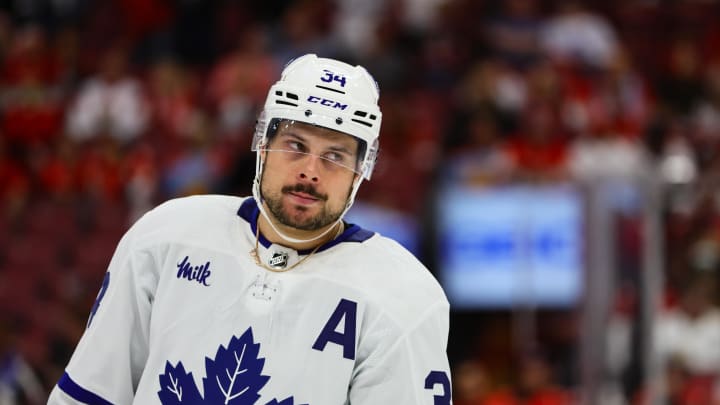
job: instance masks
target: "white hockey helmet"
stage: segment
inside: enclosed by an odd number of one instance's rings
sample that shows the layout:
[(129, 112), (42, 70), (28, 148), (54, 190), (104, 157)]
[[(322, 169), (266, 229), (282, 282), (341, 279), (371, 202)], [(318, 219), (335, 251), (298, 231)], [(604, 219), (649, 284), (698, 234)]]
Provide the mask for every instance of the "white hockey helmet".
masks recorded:
[[(259, 151), (266, 145), (276, 129), (274, 126), (281, 120), (287, 120), (306, 123), (351, 135), (359, 140), (361, 155), (358, 160), (357, 172), (366, 180), (370, 179), (378, 152), (378, 141), (381, 122), (381, 114), (378, 104), (379, 90), (376, 82), (366, 69), (328, 58), (320, 58), (313, 54), (307, 54), (291, 61), (283, 70), (280, 80), (270, 88), (264, 107), (256, 126), (252, 144), (252, 151)], [(263, 169), (258, 164), (258, 170)]]

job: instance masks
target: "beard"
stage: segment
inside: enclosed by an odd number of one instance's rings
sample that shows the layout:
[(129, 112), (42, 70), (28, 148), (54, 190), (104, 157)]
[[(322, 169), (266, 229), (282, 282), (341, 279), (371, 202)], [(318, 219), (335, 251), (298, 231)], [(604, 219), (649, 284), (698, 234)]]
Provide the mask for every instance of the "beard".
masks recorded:
[[(313, 231), (321, 229), (339, 220), (345, 207), (337, 210), (331, 210), (327, 204), (328, 196), (320, 193), (311, 185), (303, 184), (299, 183), (293, 186), (283, 186), (279, 193), (269, 192), (261, 189), (261, 195), (272, 215), (283, 225), (305, 231)], [(296, 209), (301, 213), (293, 214), (289, 213), (283, 205), (282, 199), (283, 195), (291, 192), (303, 192), (325, 203), (322, 207), (319, 213), (311, 217), (307, 217), (301, 214), (307, 211), (307, 207), (297, 206)]]

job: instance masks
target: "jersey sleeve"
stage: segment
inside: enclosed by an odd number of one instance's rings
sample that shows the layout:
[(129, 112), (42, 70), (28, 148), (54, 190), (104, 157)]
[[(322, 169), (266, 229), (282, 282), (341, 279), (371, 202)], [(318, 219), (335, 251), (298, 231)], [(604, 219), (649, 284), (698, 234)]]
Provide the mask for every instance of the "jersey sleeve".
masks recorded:
[(445, 301), (436, 303), (420, 318), (415, 326), (398, 339), (386, 330), (375, 328), (364, 337), (366, 345), (371, 346), (368, 355), (360, 360), (354, 373), (349, 392), (350, 405), (392, 404), (447, 405), (452, 403), (450, 371), (446, 352), (449, 321), (449, 305)]
[(86, 328), (61, 378), (52, 391), (48, 404), (54, 405), (87, 403), (98, 404), (127, 404), (131, 403), (148, 354), (148, 339), (151, 305), (157, 280), (153, 257), (149, 250), (139, 250), (136, 243), (137, 223), (121, 240), (110, 262), (101, 287), (91, 311)]

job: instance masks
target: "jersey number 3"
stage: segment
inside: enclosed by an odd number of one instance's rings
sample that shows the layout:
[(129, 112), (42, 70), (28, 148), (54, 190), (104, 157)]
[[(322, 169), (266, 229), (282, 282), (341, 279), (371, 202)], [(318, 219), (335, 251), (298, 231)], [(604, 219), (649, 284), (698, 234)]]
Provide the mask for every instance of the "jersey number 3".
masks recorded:
[(92, 321), (95, 315), (106, 292), (109, 285), (110, 279), (110, 272), (106, 272), (103, 280), (101, 288), (92, 307), (88, 322), (86, 328), (89, 328)]
[(425, 389), (433, 389), (435, 385), (439, 384), (442, 386), (443, 394), (434, 396), (434, 405), (450, 405), (452, 396), (451, 393), (451, 388), (449, 378), (446, 372), (442, 371), (431, 371), (428, 375), (425, 380)]

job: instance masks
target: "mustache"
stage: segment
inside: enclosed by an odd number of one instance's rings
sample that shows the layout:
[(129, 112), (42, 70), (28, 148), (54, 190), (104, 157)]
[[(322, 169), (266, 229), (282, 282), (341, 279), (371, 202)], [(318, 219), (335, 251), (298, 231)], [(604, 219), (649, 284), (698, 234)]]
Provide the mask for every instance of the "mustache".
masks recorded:
[(319, 193), (315, 188), (315, 187), (309, 184), (303, 184), (299, 183), (294, 185), (288, 186), (284, 186), (281, 190), (282, 193), (285, 194), (293, 192), (301, 192), (309, 195), (317, 199), (324, 201), (328, 199), (328, 195)]

